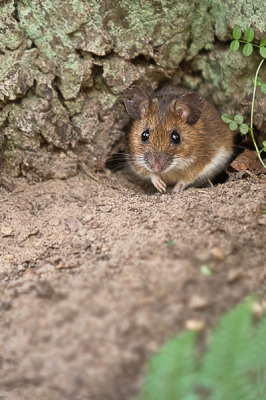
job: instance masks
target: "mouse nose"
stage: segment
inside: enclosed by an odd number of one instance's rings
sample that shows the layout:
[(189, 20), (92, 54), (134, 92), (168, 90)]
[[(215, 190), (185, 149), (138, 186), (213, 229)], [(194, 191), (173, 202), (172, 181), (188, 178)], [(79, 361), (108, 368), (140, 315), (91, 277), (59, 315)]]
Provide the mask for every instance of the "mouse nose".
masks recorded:
[(155, 172), (163, 172), (168, 166), (171, 161), (169, 158), (168, 154), (167, 154), (161, 153), (163, 154), (150, 154), (148, 157), (147, 162), (151, 170)]
[(154, 163), (151, 163), (151, 169), (155, 172), (162, 172), (164, 168), (164, 166), (161, 160), (157, 161), (154, 161)]

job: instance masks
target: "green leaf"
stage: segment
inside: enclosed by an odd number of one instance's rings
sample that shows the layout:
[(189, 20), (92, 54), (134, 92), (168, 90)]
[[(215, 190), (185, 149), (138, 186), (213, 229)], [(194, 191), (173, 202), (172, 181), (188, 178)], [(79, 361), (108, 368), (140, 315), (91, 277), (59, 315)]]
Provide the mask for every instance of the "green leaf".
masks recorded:
[(233, 38), (237, 40), (241, 38), (242, 32), (240, 28), (239, 27), (235, 27), (237, 28), (234, 28), (232, 34)]
[(169, 239), (166, 244), (167, 244), (168, 247), (172, 247), (176, 244), (175, 243), (173, 239)]
[[(264, 84), (263, 80), (261, 78), (257, 77), (256, 83), (256, 87), (258, 87)], [(253, 83), (255, 86), (255, 77), (253, 77)]]
[(202, 366), (201, 377), (203, 384), (211, 390), (211, 399), (233, 400), (248, 399), (252, 397), (246, 397), (245, 388), (247, 378), (243, 372), (246, 366), (252, 366), (250, 358), (252, 353), (252, 342), (250, 338), (251, 315), (250, 308), (250, 302), (245, 302), (232, 311), (226, 314), (222, 319), (214, 331), (209, 349), (204, 358)]
[(232, 121), (233, 121), (233, 117), (229, 114), (223, 114), (221, 117), (221, 118), (224, 122), (229, 123)]
[(243, 50), (243, 54), (246, 56), (250, 56), (252, 54), (253, 50), (253, 45), (250, 43), (248, 43), (244, 45)]
[(161, 351), (150, 360), (149, 367), (149, 373), (144, 382), (143, 388), (137, 400), (201, 400), (205, 399), (214, 400), (266, 400), (266, 317), (264, 316), (258, 323), (254, 323), (251, 310), (254, 303), (254, 299), (250, 298), (231, 311), (225, 314), (212, 332), (211, 340), (207, 340), (207, 347), (204, 354), (198, 351), (196, 343), (197, 335), (193, 332), (186, 332), (166, 342)]
[(266, 320), (264, 317), (257, 326), (255, 331), (252, 336), (252, 340), (250, 342), (251, 349), (249, 358), (249, 362), (245, 369), (245, 373), (247, 377), (246, 384), (246, 389), (249, 394), (248, 398), (254, 399), (265, 399), (266, 387), (266, 358), (261, 356), (263, 353), (265, 356), (266, 348)]
[(260, 89), (263, 94), (266, 94), (266, 84), (262, 84), (264, 85), (260, 86)]
[(254, 32), (253, 28), (248, 28), (246, 32), (245, 33), (244, 37), (246, 41), (251, 42), (253, 40), (254, 36)]
[(236, 121), (233, 121), (229, 123), (229, 126), (230, 130), (234, 131), (235, 130), (237, 129), (238, 125)]
[(240, 132), (243, 134), (247, 134), (249, 130), (249, 126), (246, 124), (241, 124), (240, 127)]
[(266, 36), (264, 36), (260, 41), (260, 46), (262, 47), (266, 46)]
[(233, 40), (230, 44), (230, 50), (233, 51), (237, 51), (239, 49), (240, 43), (238, 40)]
[[(257, 327), (255, 337), (253, 338), (254, 350), (258, 351), (254, 351), (252, 355), (253, 355), (254, 359), (252, 360), (256, 363), (253, 365), (259, 368), (266, 368), (266, 359), (265, 357), (261, 357), (261, 352), (265, 354), (266, 352), (266, 340), (265, 342), (266, 334), (266, 318), (262, 319)], [(265, 144), (266, 146), (266, 141)]]
[(239, 115), (235, 115), (234, 120), (236, 122), (238, 123), (236, 124), (240, 124), (238, 125), (242, 124), (244, 119), (243, 116), (238, 114)]
[(199, 398), (194, 394), (193, 385), (195, 382), (195, 340), (196, 336), (194, 332), (185, 332), (185, 333), (166, 342), (166, 343), (160, 352), (151, 359), (150, 363), (149, 374), (146, 379), (143, 390), (138, 400), (177, 400), (181, 399), (196, 400)]
[(260, 47), (259, 51), (261, 56), (264, 58), (266, 58), (266, 47)]
[(263, 141), (262, 144), (265, 149), (266, 147), (266, 141)]
[(203, 264), (200, 268), (201, 273), (206, 276), (211, 276), (212, 274), (212, 272), (208, 266), (204, 265)]

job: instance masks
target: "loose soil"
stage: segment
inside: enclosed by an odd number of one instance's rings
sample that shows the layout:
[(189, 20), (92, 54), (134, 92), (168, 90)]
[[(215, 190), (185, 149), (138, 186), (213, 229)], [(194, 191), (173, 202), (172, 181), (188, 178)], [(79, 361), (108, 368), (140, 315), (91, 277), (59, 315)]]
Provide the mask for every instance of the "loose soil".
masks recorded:
[(146, 190), (127, 180), (121, 172), (114, 174), (108, 172), (97, 176), (101, 183), (95, 182), (83, 174), (66, 181), (49, 181), (30, 185), (22, 178), (17, 180), (15, 189), (11, 194), (0, 188), (0, 256), (1, 298), (0, 305), (1, 321), (0, 340), (1, 352), (0, 399), (25, 400), (133, 400), (140, 388), (149, 357), (169, 338), (185, 329), (202, 326), (206, 333), (223, 312), (231, 308), (249, 294), (254, 292), (264, 295), (266, 282), (266, 179), (243, 173), (233, 174), (225, 184), (203, 189), (191, 188), (180, 194), (167, 193), (162, 195), (151, 189)]

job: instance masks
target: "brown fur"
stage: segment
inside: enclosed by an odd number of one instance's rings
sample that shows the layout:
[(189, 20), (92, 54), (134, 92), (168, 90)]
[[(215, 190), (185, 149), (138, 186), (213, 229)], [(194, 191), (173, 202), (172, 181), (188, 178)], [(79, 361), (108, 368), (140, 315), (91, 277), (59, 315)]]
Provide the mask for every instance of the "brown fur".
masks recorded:
[[(150, 178), (151, 172), (144, 166), (139, 166), (134, 157), (144, 155), (145, 160), (156, 158), (162, 166), (168, 166), (176, 159), (180, 159), (179, 165), (167, 171), (162, 170), (158, 173), (163, 181), (167, 184), (173, 184), (184, 182), (185, 187), (191, 184), (201, 184), (223, 170), (233, 153), (233, 137), (231, 132), (221, 119), (217, 111), (208, 101), (201, 99), (199, 95), (187, 91), (181, 88), (168, 88), (158, 92), (155, 99), (141, 103), (140, 119), (135, 119), (130, 132), (129, 141), (130, 165), (136, 173), (145, 179)], [(213, 161), (221, 148), (225, 156), (218, 164), (215, 173), (211, 173), (206, 179), (200, 175), (204, 168)], [(188, 119), (193, 111), (193, 106), (198, 112), (200, 108), (200, 116), (196, 123), (187, 123)], [(175, 129), (180, 135), (181, 139), (179, 144), (173, 144), (170, 139), (170, 134)], [(141, 135), (146, 129), (150, 129), (150, 136), (147, 142), (142, 142)], [(131, 100), (136, 108), (138, 106), (139, 96)], [(181, 168), (181, 163), (189, 162), (189, 166)], [(182, 97), (185, 93), (190, 93), (191, 103), (189, 96)]]

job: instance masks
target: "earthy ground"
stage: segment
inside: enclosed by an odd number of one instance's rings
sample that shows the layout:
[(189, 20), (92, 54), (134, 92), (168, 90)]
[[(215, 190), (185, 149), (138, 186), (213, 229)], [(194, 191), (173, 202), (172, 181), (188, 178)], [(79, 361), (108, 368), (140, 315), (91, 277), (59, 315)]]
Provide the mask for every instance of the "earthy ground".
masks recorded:
[[(120, 173), (114, 174), (98, 175), (101, 185), (82, 174), (67, 181), (51, 181), (30, 185), (24, 180), (18, 180), (12, 194), (0, 188), (0, 257), (1, 261), (0, 336), (1, 356), (0, 399), (37, 400), (132, 400), (140, 387), (148, 358), (166, 339), (188, 327), (193, 328), (202, 326), (206, 332), (221, 314), (252, 292), (264, 293), (266, 281), (266, 180), (241, 173), (234, 175), (224, 184), (208, 189), (190, 189), (180, 194), (168, 193), (161, 195), (151, 190), (147, 191), (130, 182)], [(212, 272), (206, 276), (206, 267)]]

